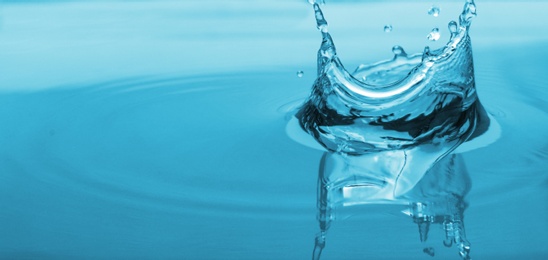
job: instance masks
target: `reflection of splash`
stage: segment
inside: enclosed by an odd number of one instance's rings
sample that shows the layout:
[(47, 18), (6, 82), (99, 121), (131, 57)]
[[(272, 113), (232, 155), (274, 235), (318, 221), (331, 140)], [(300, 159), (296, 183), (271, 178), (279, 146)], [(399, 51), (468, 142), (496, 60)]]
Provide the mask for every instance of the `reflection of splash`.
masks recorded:
[[(318, 218), (321, 230), (316, 239), (316, 246), (314, 252), (314, 259), (319, 259), (322, 250), (325, 246), (326, 234), (331, 222), (335, 217), (335, 212), (337, 208), (345, 207), (360, 204), (395, 204), (408, 205), (408, 209), (403, 212), (412, 218), (419, 228), (421, 242), (427, 241), (430, 224), (442, 224), (446, 234), (446, 240), (442, 242), (447, 246), (457, 245), (460, 255), (465, 259), (469, 259), (470, 245), (465, 236), (463, 219), (466, 206), (464, 199), (470, 188), (471, 183), (461, 155), (453, 155), (447, 156), (432, 166), (416, 186), (402, 197), (390, 200), (381, 198), (379, 193), (382, 180), (374, 176), (367, 176), (369, 171), (359, 157), (337, 153), (325, 153), (321, 161), (318, 179)], [(424, 248), (425, 253), (434, 255), (434, 248)]]
[[(461, 160), (454, 156), (447, 156), (465, 141), (476, 137), (487, 129), (489, 120), (476, 94), (471, 42), (468, 33), (471, 20), (477, 13), (473, 0), (467, 0), (458, 23), (454, 21), (449, 23), (451, 38), (444, 48), (432, 51), (427, 47), (422, 54), (409, 55), (399, 46), (393, 47), (394, 59), (367, 66), (362, 65), (352, 74), (345, 69), (339, 59), (325, 19), (319, 5), (313, 4), (318, 28), (322, 34), (323, 41), (318, 53), (318, 75), (310, 95), (296, 115), (302, 128), (311, 135), (329, 152), (322, 159), (318, 187), (318, 201), (321, 232), (317, 237), (314, 257), (318, 259), (325, 244), (325, 233), (329, 225), (332, 207), (377, 203), (410, 203), (411, 207), (408, 213), (421, 228), (421, 238), (425, 241), (429, 223), (443, 223), (448, 239), (445, 244), (457, 243), (462, 258), (468, 258), (469, 244), (465, 239), (462, 218), (464, 207), (462, 199), (468, 188), (468, 184), (448, 177), (454, 175), (467, 179)], [(454, 180), (441, 186), (438, 182), (444, 179)], [(425, 249), (426, 253), (433, 255), (433, 250)]]
[[(466, 238), (463, 221), (466, 204), (464, 201), (464, 197), (469, 191), (471, 183), (461, 155), (452, 155), (446, 157), (434, 165), (425, 175), (413, 190), (406, 196), (410, 203), (409, 211), (404, 212), (412, 217), (414, 221), (418, 226), (421, 241), (425, 242), (428, 237), (429, 228), (431, 224), (442, 224), (445, 231), (446, 239), (442, 242), (445, 246), (449, 247), (454, 244), (458, 246), (459, 254), (465, 259), (469, 259), (470, 244)], [(433, 254), (434, 250), (425, 248), (425, 253)]]

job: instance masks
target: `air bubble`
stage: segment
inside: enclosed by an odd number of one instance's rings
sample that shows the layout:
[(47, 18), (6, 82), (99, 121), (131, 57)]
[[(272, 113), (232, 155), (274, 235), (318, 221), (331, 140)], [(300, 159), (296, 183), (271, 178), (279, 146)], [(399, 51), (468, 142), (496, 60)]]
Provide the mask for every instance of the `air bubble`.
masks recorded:
[(441, 36), (439, 30), (439, 28), (435, 28), (427, 35), (427, 39), (431, 41), (435, 41), (439, 40)]

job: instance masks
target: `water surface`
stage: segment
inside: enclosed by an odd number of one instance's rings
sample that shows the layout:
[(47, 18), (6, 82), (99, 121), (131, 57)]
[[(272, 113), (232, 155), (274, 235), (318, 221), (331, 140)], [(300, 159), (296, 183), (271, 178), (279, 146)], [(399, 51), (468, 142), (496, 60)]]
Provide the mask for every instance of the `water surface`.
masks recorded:
[[(286, 133), (287, 122), (308, 94), (316, 76), (316, 53), (321, 39), (316, 30), (313, 13), (307, 1), (207, 2), (31, 2), (3, 2), (0, 11), (0, 168), (0, 258), (148, 258), (221, 259), (310, 259), (316, 228), (316, 184), (322, 151), (295, 142)], [(467, 238), (473, 246), (472, 257), (479, 259), (546, 258), (548, 252), (544, 244), (548, 241), (547, 170), (548, 153), (546, 100), (547, 33), (542, 23), (546, 2), (476, 2), (480, 11), (472, 30), (477, 91), (487, 112), (499, 122), (502, 136), (489, 146), (461, 153), (471, 183), (465, 216)], [(392, 57), (391, 47), (399, 43), (410, 53), (422, 51), (425, 45), (442, 44), (447, 21), (462, 2), (440, 3), (441, 14), (435, 18), (426, 14), (433, 3), (333, 2), (324, 7), (339, 53), (349, 67)], [(322, 259), (430, 259), (419, 237), (417, 225), (398, 208), (371, 205), (351, 209), (332, 225)], [(427, 243), (436, 248), (434, 259), (459, 259), (455, 249), (442, 249), (443, 231), (432, 225)], [(429, 42), (425, 36), (437, 25), (443, 36), (438, 42)], [(404, 14), (422, 16), (411, 23)], [(394, 27), (390, 34), (383, 31), (388, 22)], [(364, 17), (359, 23), (351, 17)]]

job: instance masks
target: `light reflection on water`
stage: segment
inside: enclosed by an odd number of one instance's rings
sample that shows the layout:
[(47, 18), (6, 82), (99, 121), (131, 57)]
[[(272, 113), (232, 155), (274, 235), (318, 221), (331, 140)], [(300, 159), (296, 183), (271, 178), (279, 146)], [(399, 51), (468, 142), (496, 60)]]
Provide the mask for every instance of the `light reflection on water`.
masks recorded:
[[(266, 2), (231, 4), (231, 15), (223, 17), (216, 6), (202, 26), (184, 26), (211, 7), (211, 3), (69, 3), (14, 5), (5, 3), (0, 11), (2, 22), (0, 29), (0, 123), (0, 258), (34, 257), (39, 258), (96, 258), (117, 257), (211, 259), (309, 259), (311, 242), (318, 228), (315, 218), (316, 180), (322, 152), (296, 143), (286, 135), (287, 116), (307, 94), (316, 74), (313, 62), (318, 41), (308, 3), (286, 1), (275, 4)], [(469, 202), (465, 215), (467, 238), (473, 244), (473, 258), (522, 257), (533, 259), (548, 255), (543, 242), (547, 240), (547, 153), (546, 74), (545, 30), (536, 23), (525, 28), (526, 21), (539, 20), (545, 3), (527, 4), (528, 17), (514, 7), (520, 18), (513, 25), (498, 18), (514, 4), (480, 3), (481, 11), (472, 31), (476, 68), (476, 82), (484, 107), (501, 123), (502, 137), (490, 146), (461, 154), (473, 186), (465, 199)], [(431, 258), (422, 252), (417, 226), (397, 208), (374, 206), (339, 213), (352, 217), (335, 222), (323, 259), (386, 258)], [(360, 36), (339, 32), (342, 53), (362, 63), (362, 56), (376, 60), (388, 58), (392, 44), (387, 39), (371, 44), (383, 52), (359, 56), (358, 46), (370, 31), (378, 30), (383, 35), (384, 20), (374, 28), (365, 28)], [(341, 11), (357, 12), (370, 3), (328, 4), (335, 20)], [(431, 229), (428, 241), (438, 248), (443, 240), (443, 231)], [(436, 251), (436, 258), (457, 258), (455, 250)], [(490, 30), (502, 24), (508, 27), (502, 36)], [(265, 22), (260, 14), (268, 10), (271, 19)], [(375, 11), (387, 8), (381, 4), (371, 4)], [(397, 24), (388, 37), (397, 37)], [(302, 79), (294, 74), (304, 70)], [(449, 11), (442, 5), (442, 16)], [(425, 42), (425, 33), (417, 33)]]

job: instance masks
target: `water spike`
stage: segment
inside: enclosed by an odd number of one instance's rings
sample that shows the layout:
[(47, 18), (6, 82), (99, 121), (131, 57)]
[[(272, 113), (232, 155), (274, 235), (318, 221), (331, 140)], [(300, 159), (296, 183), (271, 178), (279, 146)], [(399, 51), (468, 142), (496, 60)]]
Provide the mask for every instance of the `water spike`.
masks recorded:
[(471, 260), (470, 251), (470, 244), (466, 241), (465, 241), (459, 244), (459, 255), (465, 260)]
[(322, 33), (323, 38), (322, 43), (319, 50), (318, 49), (317, 60), (317, 68), (318, 76), (322, 74), (326, 65), (330, 63), (330, 62), (336, 55), (336, 50), (331, 35), (328, 33)]
[(422, 61), (428, 60), (430, 56), (430, 50), (429, 46), (425, 46), (422, 57)]
[(450, 247), (452, 246), (455, 239), (455, 231), (454, 222), (446, 216), (446, 220), (445, 220), (443, 225), (444, 227), (446, 237), (443, 243), (446, 247)]
[(328, 24), (324, 17), (323, 13), (318, 3), (314, 3), (313, 7), (314, 7), (316, 23), (317, 23), (317, 28), (323, 33), (327, 33), (328, 31)]
[(471, 20), (476, 16), (477, 16), (476, 10), (476, 6), (473, 0), (467, 0), (464, 6), (464, 7), (463, 11), (459, 17), (459, 20), (460, 26), (468, 28), (471, 24)]
[(458, 30), (457, 26), (458, 28), (457, 22), (452, 20), (448, 24), (448, 28), (451, 34), (451, 39), (453, 39), (453, 37), (457, 35), (458, 31)]
[(428, 238), (428, 234), (430, 225), (430, 222), (428, 221), (421, 221), (419, 224), (418, 222), (419, 232), (421, 242), (426, 242)]
[(468, 240), (466, 238), (464, 224), (462, 218), (462, 216), (458, 215), (455, 218), (454, 229), (454, 240), (459, 250), (459, 254), (463, 259), (467, 260), (471, 259), (470, 254), (470, 244)]
[(393, 45), (392, 51), (395, 55), (394, 59), (395, 58), (402, 57), (407, 57), (407, 54), (403, 48), (404, 47), (398, 46), (400, 45), (395, 45), (394, 47)]
[(313, 260), (319, 260), (322, 252), (325, 247), (326, 234), (324, 230), (316, 235), (315, 242), (315, 244), (312, 257)]

